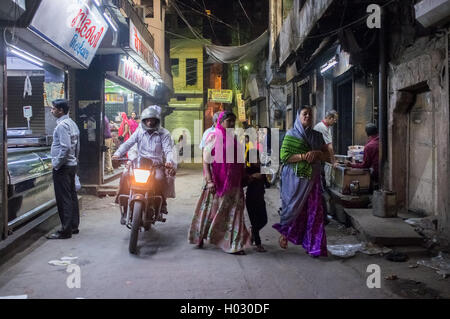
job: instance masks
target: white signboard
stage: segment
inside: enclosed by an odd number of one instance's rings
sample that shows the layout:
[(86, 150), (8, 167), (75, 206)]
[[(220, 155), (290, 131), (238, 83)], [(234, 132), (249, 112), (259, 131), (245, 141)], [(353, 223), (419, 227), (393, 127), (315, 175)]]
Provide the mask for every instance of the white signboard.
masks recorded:
[(153, 51), (149, 44), (145, 41), (133, 23), (130, 18), (129, 25), (130, 23), (130, 47), (134, 52), (138, 54), (138, 56), (144, 60), (149, 66), (153, 67), (154, 65)]
[(32, 106), (25, 106), (24, 105), (23, 110), (24, 117), (28, 119), (32, 117)]
[(50, 43), (86, 67), (90, 64), (108, 29), (108, 25), (101, 13), (92, 0), (42, 0), (40, 5), (31, 23), (29, 28)]
[(118, 75), (119, 76), (151, 95), (154, 96), (158, 82), (151, 76), (147, 74), (141, 69), (140, 69), (138, 65), (131, 60), (128, 60), (122, 57), (119, 64)]

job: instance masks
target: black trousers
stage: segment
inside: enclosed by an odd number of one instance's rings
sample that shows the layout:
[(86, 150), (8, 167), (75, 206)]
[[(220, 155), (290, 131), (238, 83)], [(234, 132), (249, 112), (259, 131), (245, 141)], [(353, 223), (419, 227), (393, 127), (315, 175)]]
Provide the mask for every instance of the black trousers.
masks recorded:
[(57, 170), (53, 170), (53, 174), (54, 188), (57, 206), (58, 211), (62, 226), (61, 231), (62, 233), (67, 235), (72, 234), (72, 230), (78, 229), (80, 220), (79, 207), (77, 195), (75, 187), (75, 175), (77, 170), (76, 166), (64, 166)]
[(252, 235), (256, 245), (261, 245), (261, 239), (259, 233), (262, 228), (266, 225), (268, 220), (267, 215), (266, 204), (264, 198), (264, 194), (259, 194), (255, 195), (247, 193), (246, 200), (246, 206), (252, 228)]

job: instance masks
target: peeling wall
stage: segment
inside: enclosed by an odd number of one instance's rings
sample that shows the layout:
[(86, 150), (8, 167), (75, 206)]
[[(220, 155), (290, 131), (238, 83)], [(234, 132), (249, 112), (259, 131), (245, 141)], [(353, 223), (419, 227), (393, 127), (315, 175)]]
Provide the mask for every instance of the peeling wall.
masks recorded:
[(448, 156), (449, 140), (449, 119), (448, 82), (445, 77), (445, 70), (448, 65), (446, 55), (447, 45), (443, 36), (431, 39), (425, 38), (418, 39), (413, 45), (404, 51), (397, 64), (390, 64), (389, 77), (389, 100), (388, 137), (389, 149), (387, 170), (383, 173), (388, 177), (390, 188), (397, 192), (397, 200), (400, 207), (407, 208), (408, 169), (406, 164), (408, 160), (422, 161), (421, 157), (409, 158), (408, 139), (409, 112), (416, 99), (417, 94), (425, 89), (429, 90), (433, 117), (426, 121), (434, 121), (427, 124), (432, 127), (434, 156), (436, 157), (435, 174), (436, 191), (433, 192), (434, 214), (438, 221), (438, 225), (441, 235), (448, 237), (450, 229), (449, 220), (449, 160)]

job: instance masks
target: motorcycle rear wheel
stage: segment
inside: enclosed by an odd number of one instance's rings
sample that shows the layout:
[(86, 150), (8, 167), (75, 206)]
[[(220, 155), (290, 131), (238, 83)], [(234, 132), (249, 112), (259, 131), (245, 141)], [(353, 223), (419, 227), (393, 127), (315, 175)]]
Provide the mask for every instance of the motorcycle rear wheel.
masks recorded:
[(142, 215), (142, 203), (138, 201), (137, 200), (134, 204), (132, 219), (132, 224), (130, 237), (129, 246), (129, 251), (132, 255), (137, 253), (137, 244)]

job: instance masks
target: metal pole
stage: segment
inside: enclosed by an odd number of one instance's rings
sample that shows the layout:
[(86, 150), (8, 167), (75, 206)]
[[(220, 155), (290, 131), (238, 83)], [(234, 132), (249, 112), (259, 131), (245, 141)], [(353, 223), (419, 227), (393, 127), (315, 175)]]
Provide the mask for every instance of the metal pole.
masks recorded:
[(8, 236), (8, 206), (7, 189), (8, 185), (7, 176), (7, 135), (6, 131), (7, 125), (7, 92), (6, 69), (6, 50), (3, 36), (4, 36), (3, 28), (0, 28), (0, 88), (0, 101), (1, 105), (0, 110), (0, 141), (1, 145), (0, 149), (0, 189), (1, 193), (0, 198), (0, 235), (3, 240)]
[(387, 74), (386, 67), (387, 69), (386, 58), (386, 28), (385, 21), (386, 23), (385, 10), (382, 8), (381, 15), (381, 28), (379, 32), (379, 122), (380, 153), (379, 178), (379, 185), (381, 190), (385, 189), (384, 170), (387, 157), (388, 148), (387, 145), (388, 140), (387, 131)]

